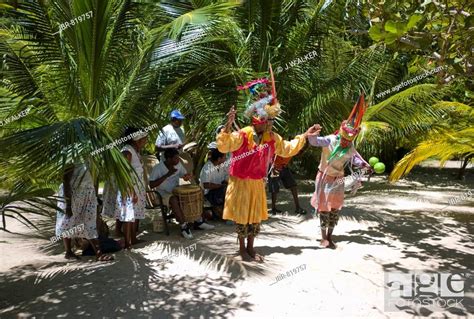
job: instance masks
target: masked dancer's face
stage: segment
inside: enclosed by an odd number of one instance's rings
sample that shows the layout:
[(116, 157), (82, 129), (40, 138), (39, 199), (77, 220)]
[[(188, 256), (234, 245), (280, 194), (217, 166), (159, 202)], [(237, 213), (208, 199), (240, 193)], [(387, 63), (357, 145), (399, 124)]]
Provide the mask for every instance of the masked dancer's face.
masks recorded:
[(274, 119), (273, 118), (269, 118), (268, 120), (267, 118), (267, 122), (266, 131), (271, 132), (273, 127), (274, 121)]
[(265, 130), (267, 125), (267, 123), (263, 123), (265, 124), (258, 124), (254, 125), (255, 132), (258, 134), (261, 134), (266, 131)]
[(341, 136), (340, 146), (344, 148), (349, 146), (353, 143), (352, 142), (342, 137)]

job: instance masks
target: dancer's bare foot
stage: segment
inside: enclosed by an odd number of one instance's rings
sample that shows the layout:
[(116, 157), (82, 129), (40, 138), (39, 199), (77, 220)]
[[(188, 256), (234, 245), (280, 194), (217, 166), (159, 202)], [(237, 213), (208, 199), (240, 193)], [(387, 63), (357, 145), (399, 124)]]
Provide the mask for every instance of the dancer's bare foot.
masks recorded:
[(255, 260), (256, 261), (260, 263), (263, 263), (264, 261), (264, 257), (261, 255), (257, 253), (256, 253), (254, 258)]
[(242, 261), (251, 261), (255, 259), (253, 258), (248, 254), (247, 250), (244, 249), (242, 250), (243, 249), (239, 250), (239, 253), (242, 259)]
[(322, 239), (320, 242), (320, 246), (324, 248), (325, 248), (329, 247), (330, 243), (327, 239)]
[(248, 255), (253, 259), (258, 262), (263, 262), (264, 260), (263, 256), (259, 254), (253, 249), (251, 249), (247, 248)]

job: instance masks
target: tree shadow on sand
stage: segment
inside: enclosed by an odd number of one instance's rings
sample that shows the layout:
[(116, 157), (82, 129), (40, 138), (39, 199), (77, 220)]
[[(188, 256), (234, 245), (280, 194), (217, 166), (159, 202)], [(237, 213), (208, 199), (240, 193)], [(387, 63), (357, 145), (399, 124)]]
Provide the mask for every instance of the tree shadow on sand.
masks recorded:
[(39, 269), (31, 265), (15, 269), (1, 276), (1, 287), (0, 300), (8, 300), (8, 304), (0, 304), (2, 316), (13, 317), (20, 312), (31, 314), (38, 317), (55, 317), (59, 316), (82, 317), (119, 317), (134, 318), (147, 317), (166, 318), (171, 316), (197, 318), (201, 316), (223, 318), (240, 308), (251, 310), (251, 304), (240, 301), (247, 296), (238, 296), (235, 292), (235, 282), (226, 276), (215, 278), (190, 274), (164, 276), (151, 264), (152, 262), (133, 252), (118, 254), (118, 260), (110, 263), (74, 263), (65, 265), (61, 263), (49, 264)]
[[(463, 271), (470, 272), (474, 263), (473, 248), (472, 244), (474, 237), (470, 223), (472, 219), (471, 215), (446, 212), (434, 214), (419, 212), (402, 212), (386, 210), (381, 210), (376, 213), (353, 207), (347, 207), (340, 221), (351, 220), (361, 222), (367, 222), (371, 225), (366, 229), (351, 230), (347, 234), (334, 236), (337, 242), (353, 242), (362, 244), (390, 246), (403, 254), (402, 259), (414, 258), (426, 263), (434, 258), (438, 263), (437, 269), (423, 269), (422, 267), (414, 269), (404, 267), (401, 262), (385, 263), (381, 261), (379, 257), (368, 254), (366, 258), (380, 264), (386, 272), (397, 272), (410, 273), (418, 271), (435, 272), (454, 272)], [(474, 297), (470, 294), (466, 294), (463, 303), (464, 309), (454, 307), (446, 310), (457, 315), (466, 315), (474, 312)], [(427, 316), (432, 315), (431, 311), (426, 308), (405, 307), (401, 310), (414, 315)], [(464, 292), (470, 292), (474, 291), (474, 278), (471, 274), (465, 282)], [(451, 241), (448, 245), (443, 242), (448, 237)]]

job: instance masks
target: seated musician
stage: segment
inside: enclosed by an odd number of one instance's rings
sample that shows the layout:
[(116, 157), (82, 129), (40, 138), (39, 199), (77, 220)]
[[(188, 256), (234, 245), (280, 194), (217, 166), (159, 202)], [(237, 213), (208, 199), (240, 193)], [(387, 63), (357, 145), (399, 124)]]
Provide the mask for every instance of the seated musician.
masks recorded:
[(229, 177), (228, 170), (228, 166), (224, 165), (226, 158), (225, 154), (221, 153), (217, 148), (210, 148), (209, 158), (202, 168), (200, 174), (200, 181), (201, 185), (204, 189), (205, 197), (212, 206), (213, 213), (222, 218), (222, 210), (224, 203), (228, 179)]
[[(189, 225), (184, 220), (184, 215), (179, 205), (178, 198), (172, 194), (173, 189), (179, 186), (179, 178), (182, 178), (187, 181), (191, 179), (192, 175), (187, 173), (184, 167), (180, 162), (179, 153), (176, 149), (166, 149), (164, 153), (164, 160), (154, 166), (149, 179), (150, 180), (149, 185), (151, 189), (156, 188), (163, 199), (163, 203), (168, 206), (170, 206), (181, 226), (181, 235), (187, 239), (192, 239), (193, 237)], [(205, 223), (201, 218), (194, 222), (194, 229), (200, 229), (205, 230), (212, 229), (215, 227), (206, 223)]]

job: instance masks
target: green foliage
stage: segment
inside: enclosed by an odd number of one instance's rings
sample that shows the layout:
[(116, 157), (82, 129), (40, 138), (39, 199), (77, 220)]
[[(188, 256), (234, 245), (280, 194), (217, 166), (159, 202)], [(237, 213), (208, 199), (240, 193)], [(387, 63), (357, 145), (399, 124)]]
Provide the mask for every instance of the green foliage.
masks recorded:
[[(120, 152), (120, 148), (108, 149), (93, 157), (90, 153), (105, 146), (121, 136), (125, 127), (130, 125), (140, 128), (156, 123), (165, 124), (159, 112), (169, 106), (173, 98), (166, 95), (172, 86), (194, 69), (199, 60), (189, 45), (183, 46), (177, 55), (170, 57), (158, 55), (157, 44), (164, 43), (165, 39), (187, 32), (192, 22), (185, 19), (186, 15), (199, 23), (200, 28), (212, 25), (218, 29), (235, 6), (235, 1), (204, 5), (197, 8), (160, 3), (143, 7), (128, 0), (106, 1), (91, 0), (77, 1), (58, 0), (50, 2), (29, 2), (1, 8), (6, 19), (15, 23), (0, 26), (0, 52), (3, 58), (0, 73), (0, 78), (9, 79), (8, 85), (4, 81), (0, 86), (1, 98), (0, 115), (10, 116), (29, 109), (28, 115), (21, 119), (3, 125), (0, 135), (0, 171), (2, 175), (0, 188), (8, 188), (22, 181), (42, 189), (37, 180), (45, 180), (52, 189), (56, 189), (68, 164), (82, 162), (88, 164), (97, 180), (115, 180), (124, 192), (132, 186), (131, 168)], [(91, 10), (92, 17), (58, 32), (60, 25)], [(146, 8), (154, 13), (154, 19), (145, 24), (137, 19)], [(18, 196), (10, 198), (24, 199), (34, 195), (28, 189), (20, 188), (26, 197)], [(191, 88), (181, 91), (184, 95)]]
[[(124, 191), (131, 187), (131, 168), (117, 147), (90, 157), (91, 152), (105, 146), (121, 136), (126, 125), (142, 128), (155, 124), (165, 126), (170, 109), (179, 108), (186, 116), (185, 126), (190, 140), (197, 141), (202, 148), (197, 157), (202, 159), (206, 144), (215, 138), (215, 129), (225, 121), (225, 115), (233, 104), (237, 107), (239, 127), (248, 125), (249, 120), (243, 116), (245, 97), (235, 90), (236, 86), (259, 77), (267, 76), (269, 63), (278, 71), (276, 77), (278, 96), (284, 112), (275, 129), (283, 136), (301, 134), (310, 124), (321, 123), (324, 135), (332, 133), (348, 115), (361, 91), (365, 91), (370, 106), (364, 119), (362, 132), (356, 143), (364, 155), (381, 157), (389, 169), (397, 161), (396, 148), (413, 148), (451, 126), (454, 134), (471, 137), (464, 132), (470, 120), (466, 113), (472, 102), (472, 36), (474, 20), (469, 13), (469, 1), (450, 1), (442, 4), (437, 1), (385, 1), (375, 4), (368, 1), (287, 0), (277, 1), (210, 1), (51, 0), (35, 2), (8, 1), (0, 6), (0, 119), (12, 118), (27, 110), (27, 115), (2, 126), (0, 132), (0, 188), (9, 189), (19, 184), (29, 186), (15, 188), (16, 199), (49, 198), (49, 193), (41, 195), (31, 190), (56, 190), (66, 166), (72, 163), (87, 162), (97, 182), (114, 179)], [(319, 155), (319, 149), (311, 148), (298, 159), (302, 174), (313, 176)], [(387, 95), (377, 95), (438, 66), (446, 67), (440, 72)], [(58, 32), (62, 24), (90, 11), (92, 17)], [(152, 149), (156, 131), (150, 134), (149, 153)]]

